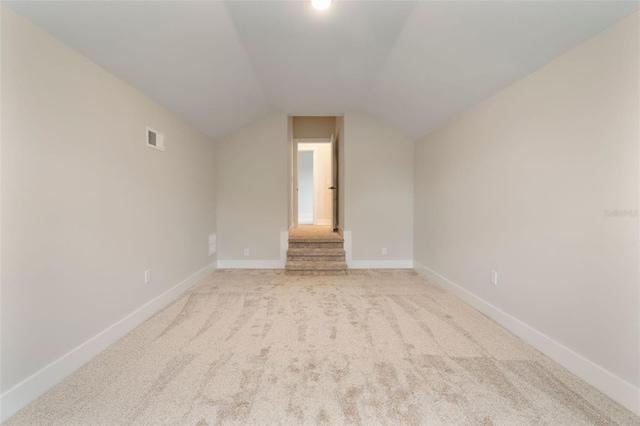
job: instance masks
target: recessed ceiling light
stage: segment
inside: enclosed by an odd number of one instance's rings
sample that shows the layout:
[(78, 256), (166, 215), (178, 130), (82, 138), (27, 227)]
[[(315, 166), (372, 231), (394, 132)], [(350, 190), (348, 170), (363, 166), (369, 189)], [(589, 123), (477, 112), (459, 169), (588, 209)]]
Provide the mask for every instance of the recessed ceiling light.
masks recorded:
[(311, 0), (311, 4), (315, 9), (320, 10), (324, 10), (328, 8), (332, 4), (332, 0)]

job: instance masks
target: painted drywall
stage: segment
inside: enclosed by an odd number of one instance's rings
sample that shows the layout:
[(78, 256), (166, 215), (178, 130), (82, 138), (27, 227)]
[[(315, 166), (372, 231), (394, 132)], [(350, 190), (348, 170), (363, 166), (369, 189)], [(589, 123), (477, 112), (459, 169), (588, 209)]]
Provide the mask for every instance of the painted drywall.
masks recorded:
[(293, 138), (293, 116), (287, 116), (287, 141), (288, 163), (288, 179), (289, 183), (288, 190), (288, 227), (290, 228), (294, 227), (297, 222), (296, 220), (297, 214), (297, 206), (294, 206), (294, 202), (295, 198), (293, 193), (295, 188), (294, 175), (294, 171), (297, 166), (297, 157), (294, 151), (295, 146)]
[[(148, 98), (6, 8), (2, 7), (1, 82), (2, 88), (1, 223), (2, 228), (1, 289), (2, 294), (1, 387), (4, 418), (25, 401), (16, 395), (33, 380), (39, 381), (39, 371), (216, 260), (208, 255), (208, 235), (216, 231), (215, 143)], [(166, 153), (145, 147), (146, 125), (166, 134)], [(144, 270), (151, 269), (151, 283), (144, 285)], [(43, 380), (34, 393), (52, 383)], [(5, 396), (13, 401), (11, 406), (5, 405)], [(71, 371), (80, 365), (65, 364)]]
[[(218, 257), (219, 265), (225, 266), (225, 261), (246, 261), (250, 262), (261, 261), (279, 261), (281, 256), (280, 249), (280, 232), (288, 230), (288, 154), (287, 149), (288, 123), (287, 116), (283, 114), (275, 114), (266, 117), (217, 143), (217, 201)], [(244, 256), (244, 248), (249, 248), (249, 256)]]
[(336, 117), (330, 116), (295, 116), (293, 119), (293, 134), (294, 138), (330, 138), (333, 133), (334, 133), (336, 124)]
[[(344, 117), (344, 130), (341, 136), (344, 147), (344, 231), (350, 231), (352, 239), (352, 259), (383, 262), (404, 261), (404, 265), (397, 263), (389, 265), (409, 267), (413, 256), (413, 164), (414, 144), (411, 139), (386, 127), (371, 117), (360, 113), (347, 113)], [(382, 248), (387, 248), (387, 255), (382, 255)]]
[[(636, 13), (475, 107), (441, 129), (416, 142), (415, 178), (415, 262), (513, 317), (620, 379), (619, 388), (630, 385), (630, 397), (637, 413), (640, 381), (639, 209), (639, 21)], [(498, 271), (498, 286), (490, 284), (490, 271)]]
[(344, 217), (345, 194), (345, 181), (346, 177), (345, 172), (345, 148), (344, 135), (344, 117), (341, 116), (336, 117), (335, 137), (334, 141), (337, 154), (338, 171), (337, 178), (337, 182), (338, 194), (337, 198), (338, 206), (338, 226), (344, 230), (345, 216)]

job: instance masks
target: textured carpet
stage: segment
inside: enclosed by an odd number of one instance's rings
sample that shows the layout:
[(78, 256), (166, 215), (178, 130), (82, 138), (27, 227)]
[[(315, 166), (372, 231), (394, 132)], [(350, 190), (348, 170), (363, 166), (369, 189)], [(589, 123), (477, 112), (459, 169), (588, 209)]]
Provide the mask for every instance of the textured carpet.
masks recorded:
[(481, 314), (411, 271), (353, 271), (343, 277), (289, 277), (281, 271), (217, 271), (187, 294), (130, 333), (8, 421), (9, 425), (74, 424), (78, 425), (137, 424), (143, 425), (284, 424), (420, 424), (437, 425), (640, 424), (639, 418), (572, 375)]
[(339, 233), (331, 231), (330, 226), (316, 225), (301, 225), (297, 228), (289, 230), (289, 241), (305, 241), (309, 240), (311, 241), (315, 240), (328, 241), (343, 241), (343, 237)]
[(348, 270), (345, 258), (345, 252), (343, 246), (343, 238), (336, 232), (332, 232), (330, 226), (305, 225), (289, 231), (289, 247), (287, 254), (286, 270), (288, 275), (307, 276), (338, 275), (346, 275)]

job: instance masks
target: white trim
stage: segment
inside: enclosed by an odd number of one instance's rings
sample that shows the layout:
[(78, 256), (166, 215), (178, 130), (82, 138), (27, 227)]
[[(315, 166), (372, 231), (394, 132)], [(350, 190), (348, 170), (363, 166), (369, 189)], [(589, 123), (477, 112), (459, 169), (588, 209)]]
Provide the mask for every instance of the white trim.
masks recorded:
[(112, 344), (176, 299), (190, 288), (215, 270), (215, 264), (211, 263), (183, 281), (161, 294), (67, 353), (0, 395), (0, 422), (3, 422), (72, 373)]
[(347, 264), (349, 268), (352, 261), (352, 235), (351, 231), (349, 231), (343, 230), (343, 242), (345, 253), (345, 260)]
[(329, 138), (294, 138), (293, 140), (295, 144), (300, 143), (331, 143), (332, 137), (327, 137)]
[(353, 269), (413, 269), (413, 260), (350, 260), (347, 264), (348, 268)]
[(432, 281), (489, 317), (562, 366), (633, 412), (640, 415), (640, 389), (620, 378), (558, 342), (484, 300), (429, 268), (414, 261), (414, 269), (419, 273)]
[(353, 269), (409, 269), (413, 268), (413, 260), (352, 260), (352, 232), (344, 230), (340, 227), (338, 228), (342, 230), (342, 235), (344, 240), (345, 258), (348, 268)]
[(281, 268), (284, 269), (286, 265), (287, 257), (287, 253), (289, 246), (288, 239), (289, 235), (289, 231), (281, 231), (280, 234), (280, 260)]
[(288, 249), (288, 241), (289, 231), (280, 231), (280, 260), (217, 260), (217, 267), (220, 269), (285, 269)]

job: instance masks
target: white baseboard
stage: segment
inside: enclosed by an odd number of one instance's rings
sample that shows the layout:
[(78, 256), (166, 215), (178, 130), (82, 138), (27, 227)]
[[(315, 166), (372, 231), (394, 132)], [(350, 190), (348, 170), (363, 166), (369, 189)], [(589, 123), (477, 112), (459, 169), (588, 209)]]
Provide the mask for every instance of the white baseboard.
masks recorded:
[(323, 226), (331, 225), (332, 223), (333, 222), (329, 219), (325, 220), (317, 220), (314, 224), (314, 225)]
[(215, 271), (215, 264), (212, 263), (145, 304), (117, 322), (43, 368), (7, 391), (0, 395), (0, 422), (3, 422), (86, 363), (105, 349), (173, 301), (202, 279)]
[(284, 269), (286, 264), (288, 245), (288, 231), (280, 231), (280, 260), (260, 260), (244, 259), (218, 260), (217, 265), (219, 269)]
[(568, 370), (625, 407), (640, 416), (640, 389), (622, 379), (523, 322), (480, 298), (462, 287), (418, 262), (414, 262), (414, 269), (419, 273), (483, 313), (561, 365)]
[(413, 260), (349, 260), (347, 263), (348, 268), (353, 269), (409, 269), (413, 268)]
[(218, 260), (217, 264), (219, 269), (285, 269), (285, 263), (281, 260)]
[(343, 230), (342, 234), (344, 241), (345, 257), (348, 268), (353, 269), (400, 269), (413, 268), (413, 260), (352, 260), (352, 253), (353, 246), (352, 241), (352, 232), (350, 231)]

